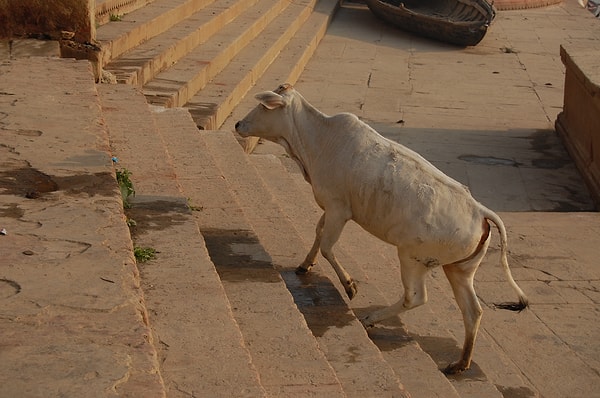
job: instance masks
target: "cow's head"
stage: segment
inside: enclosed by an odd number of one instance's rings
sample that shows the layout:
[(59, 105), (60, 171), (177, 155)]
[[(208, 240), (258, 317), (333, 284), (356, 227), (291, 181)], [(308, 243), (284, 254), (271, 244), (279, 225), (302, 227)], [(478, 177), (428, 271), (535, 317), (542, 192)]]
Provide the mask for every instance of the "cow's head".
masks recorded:
[(260, 103), (241, 120), (236, 123), (235, 128), (236, 132), (243, 137), (254, 136), (263, 138), (271, 141), (278, 142), (282, 139), (286, 140), (288, 134), (292, 131), (293, 123), (293, 117), (291, 108), (295, 91), (291, 84), (281, 84), (275, 91), (267, 91), (256, 94), (255, 97)]

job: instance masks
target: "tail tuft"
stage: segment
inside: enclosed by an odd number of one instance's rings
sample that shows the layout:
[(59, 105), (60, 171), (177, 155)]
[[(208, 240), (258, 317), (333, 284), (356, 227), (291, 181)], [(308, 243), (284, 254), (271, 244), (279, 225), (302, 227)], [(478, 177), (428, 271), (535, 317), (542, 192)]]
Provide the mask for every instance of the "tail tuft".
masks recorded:
[(516, 312), (520, 312), (527, 308), (529, 304), (528, 303), (527, 299), (521, 297), (519, 301), (520, 302), (512, 302), (494, 303), (494, 307), (497, 309), (509, 310), (510, 311)]

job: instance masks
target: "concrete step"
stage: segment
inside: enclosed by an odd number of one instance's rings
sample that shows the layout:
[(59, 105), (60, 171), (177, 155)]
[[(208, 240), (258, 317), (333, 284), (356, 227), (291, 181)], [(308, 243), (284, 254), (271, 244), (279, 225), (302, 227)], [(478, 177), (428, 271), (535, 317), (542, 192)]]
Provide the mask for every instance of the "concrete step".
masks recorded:
[(96, 37), (102, 48), (101, 66), (102, 67), (126, 52), (146, 41), (162, 33), (213, 2), (215, 0), (155, 0), (142, 7), (115, 20), (98, 27)]
[(95, 22), (97, 26), (103, 25), (113, 20), (120, 18), (124, 15), (143, 7), (154, 0), (96, 0), (95, 11)]
[[(172, 135), (165, 138), (167, 150), (173, 162), (176, 174), (185, 196), (197, 211), (193, 213), (203, 235), (211, 258), (216, 267), (254, 365), (259, 374), (261, 383), (268, 396), (303, 396), (344, 397), (345, 393), (334, 371), (328, 362), (295, 304), (280, 275), (273, 267), (273, 260), (264, 248), (244, 216), (243, 207), (232, 193), (236, 188), (216, 165), (213, 155), (206, 146), (205, 136), (214, 132), (199, 133), (187, 111), (181, 108), (169, 109), (155, 107), (155, 111), (173, 118), (169, 121), (164, 119), (163, 132), (169, 127)], [(238, 144), (236, 150), (242, 151)]]
[(157, 252), (157, 258), (139, 265), (150, 325), (157, 345), (161, 374), (169, 397), (197, 395), (208, 396), (265, 396), (259, 377), (243, 339), (238, 325), (233, 316), (231, 307), (194, 218), (193, 211), (177, 180), (172, 162), (164, 142), (177, 132), (179, 125), (187, 121), (176, 112), (151, 113), (142, 93), (129, 85), (100, 85), (99, 89), (105, 121), (110, 133), (112, 153), (119, 158), (118, 168), (125, 168), (131, 172), (136, 194), (131, 201), (132, 207), (126, 211), (127, 217), (137, 224), (130, 229), (136, 246), (154, 248)]
[(115, 395), (126, 396), (165, 397), (165, 392), (159, 369), (156, 348), (147, 321), (147, 313), (128, 229), (123, 221), (123, 207), (110, 158), (109, 137), (103, 122), (99, 101), (89, 62), (68, 59), (33, 57), (4, 61), (0, 67), (0, 107), (4, 110), (1, 125), (0, 207), (1, 221), (5, 234), (0, 235), (0, 250), (3, 258), (0, 282), (2, 354), (0, 365), (0, 397), (97, 396)]
[(155, 1), (99, 28), (97, 36), (102, 45), (104, 69), (112, 73), (118, 82), (137, 85), (143, 88), (149, 103), (167, 107), (187, 106), (201, 129), (218, 129), (240, 100), (257, 81), (266, 82), (295, 81), (314, 52), (339, 4), (338, 0), (303, 0), (299, 2), (258, 0), (171, 1), (155, 0)]
[(275, 20), (271, 23), (251, 42), (216, 76), (199, 92), (185, 104), (200, 129), (216, 129), (220, 127), (240, 100), (255, 85), (264, 81), (270, 82), (269, 87), (280, 81), (295, 81), (312, 55), (325, 32), (329, 22), (338, 6), (338, 2), (334, 0), (318, 0), (293, 4)]
[[(260, 176), (231, 133), (227, 132), (202, 132), (207, 146), (207, 150), (211, 153), (223, 176), (231, 185), (233, 193), (239, 202), (244, 204), (243, 210), (259, 240), (271, 257), (294, 299), (296, 305), (303, 315), (308, 325), (336, 374), (348, 396), (406, 396), (402, 382), (383, 358), (376, 346), (372, 343), (363, 327), (351, 311), (345, 298), (338, 293), (338, 281), (328, 268), (319, 269), (305, 277), (299, 277), (294, 272), (295, 267), (302, 261), (311, 243), (302, 239), (288, 215), (282, 211), (270, 192), (265, 187)], [(292, 197), (290, 201), (299, 200)], [(301, 217), (309, 217), (309, 213)]]
[(183, 106), (193, 96), (230, 63), (232, 59), (263, 31), (265, 27), (273, 21), (280, 18), (281, 12), (287, 15), (291, 6), (289, 2), (285, 0), (270, 1), (266, 0), (260, 0), (232, 22), (222, 27), (219, 32), (202, 45), (195, 49), (177, 63), (157, 76), (150, 82), (143, 87), (149, 103), (162, 106), (171, 107)]
[(256, 3), (256, 1), (228, 0), (217, 0), (194, 14), (188, 17), (164, 32), (146, 41), (107, 64), (104, 69), (115, 75), (117, 82), (142, 86), (147, 83), (159, 73), (177, 62), (195, 48), (209, 40), (218, 31)]
[[(325, 34), (330, 22), (339, 6), (339, 0), (320, 0), (315, 7), (314, 11), (306, 22), (257, 80), (253, 81), (253, 87), (261, 88), (258, 90), (274, 89), (278, 85), (285, 82), (292, 84), (296, 82)], [(196, 107), (188, 106), (197, 123), (201, 126), (220, 125), (220, 129), (224, 130), (233, 131), (235, 123), (244, 117), (246, 113), (256, 105), (254, 97), (255, 92), (248, 90), (235, 105), (232, 101), (224, 100), (222, 93), (217, 92), (217, 96), (213, 95), (212, 103), (231, 105), (219, 112), (217, 116), (199, 114)], [(247, 153), (252, 152), (258, 141), (254, 136), (242, 141)], [(203, 92), (204, 101), (210, 95), (210, 85)], [(215, 120), (206, 121), (207, 116)], [(226, 120), (219, 124), (224, 115)], [(233, 110), (227, 109), (234, 105)]]

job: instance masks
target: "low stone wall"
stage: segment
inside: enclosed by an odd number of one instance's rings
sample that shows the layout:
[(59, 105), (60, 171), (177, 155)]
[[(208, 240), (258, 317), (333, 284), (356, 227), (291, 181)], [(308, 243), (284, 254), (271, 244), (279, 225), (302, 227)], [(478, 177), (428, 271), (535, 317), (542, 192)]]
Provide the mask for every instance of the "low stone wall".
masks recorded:
[(562, 45), (560, 49), (561, 59), (566, 68), (563, 111), (558, 115), (556, 122), (556, 129), (563, 138), (570, 153), (587, 182), (597, 207), (600, 207), (600, 50)]
[(0, 0), (0, 38), (31, 37), (57, 40), (66, 38), (81, 43), (91, 43), (95, 38), (95, 25), (94, 18), (95, 0)]

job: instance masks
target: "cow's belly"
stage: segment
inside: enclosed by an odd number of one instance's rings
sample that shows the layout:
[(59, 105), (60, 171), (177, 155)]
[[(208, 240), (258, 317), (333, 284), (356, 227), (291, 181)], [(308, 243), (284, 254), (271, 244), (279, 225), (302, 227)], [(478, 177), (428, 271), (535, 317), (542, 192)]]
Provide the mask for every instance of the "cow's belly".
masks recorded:
[(417, 193), (405, 191), (401, 194), (397, 192), (375, 192), (368, 195), (356, 195), (352, 202), (352, 219), (371, 234), (384, 241), (394, 245), (411, 256), (432, 259), (440, 265), (458, 261), (470, 255), (477, 245), (481, 236), (483, 220), (478, 209), (477, 202), (468, 195), (458, 194), (448, 200), (426, 192)]

